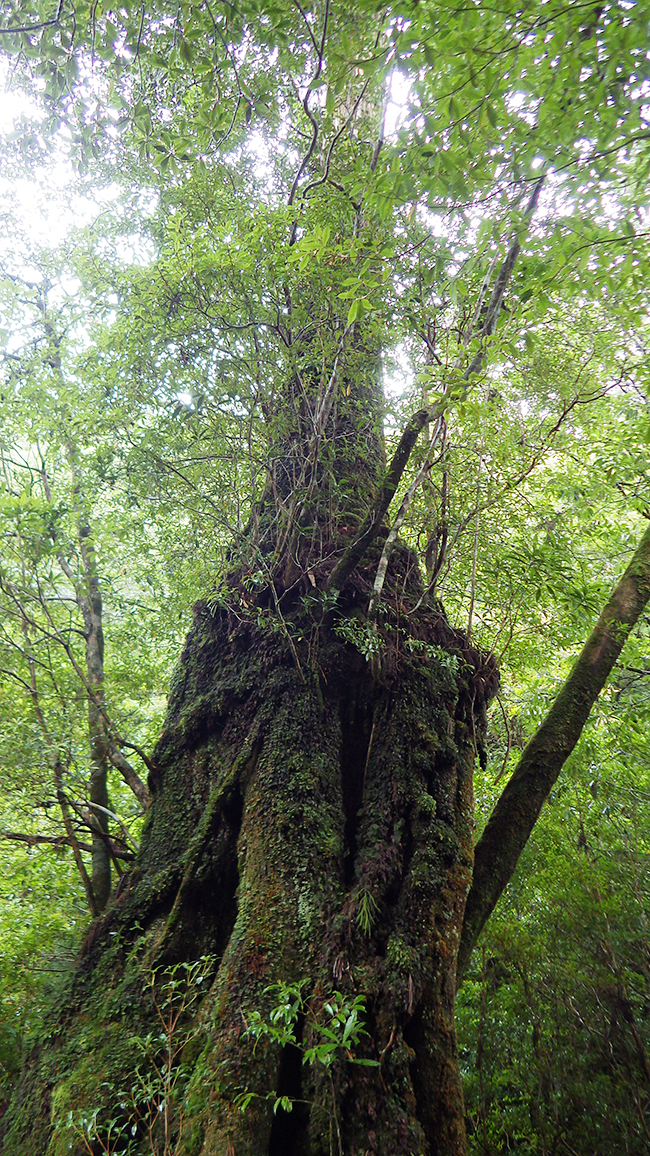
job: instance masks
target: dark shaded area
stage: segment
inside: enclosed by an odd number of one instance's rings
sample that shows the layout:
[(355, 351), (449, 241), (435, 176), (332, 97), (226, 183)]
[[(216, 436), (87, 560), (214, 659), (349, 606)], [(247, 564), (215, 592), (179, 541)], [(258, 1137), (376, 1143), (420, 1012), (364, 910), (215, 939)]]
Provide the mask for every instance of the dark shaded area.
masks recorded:
[(343, 806), (345, 815), (345, 834), (344, 879), (346, 887), (352, 886), (355, 875), (355, 863), (358, 847), (359, 822), (372, 737), (372, 706), (369, 692), (373, 688), (371, 683), (369, 687), (359, 686), (341, 701), (340, 712), (341, 736), (341, 782)]
[[(268, 1156), (309, 1156), (308, 1128), (310, 1111), (309, 1104), (301, 1102), (303, 1095), (303, 1071), (302, 1054), (299, 1047), (290, 1043), (284, 1048), (282, 1053), (277, 1091), (277, 1097), (288, 1097), (292, 1102), (291, 1112), (279, 1107), (274, 1117), (268, 1148)], [(304, 1018), (300, 1017), (296, 1026), (297, 1043), (301, 1043), (304, 1026)]]
[(191, 874), (181, 882), (182, 900), (182, 913), (161, 959), (165, 965), (207, 954), (221, 958), (228, 944), (237, 916), (237, 894), (239, 879), (237, 844), (243, 818), (243, 799), (240, 787), (236, 784), (223, 807), (213, 830), (208, 830), (201, 853)]

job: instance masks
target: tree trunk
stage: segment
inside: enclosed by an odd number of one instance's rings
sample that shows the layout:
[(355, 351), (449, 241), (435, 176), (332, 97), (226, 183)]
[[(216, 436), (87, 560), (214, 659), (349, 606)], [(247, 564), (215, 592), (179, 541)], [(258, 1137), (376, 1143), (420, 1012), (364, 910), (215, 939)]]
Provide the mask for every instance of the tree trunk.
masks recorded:
[[(111, 893), (111, 860), (108, 812), (109, 808), (108, 781), (110, 746), (105, 709), (104, 682), (104, 645), (101, 590), (96, 567), (96, 553), (79, 470), (77, 447), (67, 432), (65, 439), (67, 457), (73, 480), (72, 493), (78, 521), (77, 531), (82, 574), (81, 582), (77, 579), (66, 558), (60, 552), (59, 562), (65, 575), (71, 582), (84, 623), (86, 669), (87, 676), (89, 760), (88, 799), (92, 832), (92, 901), (88, 894), (90, 909), (93, 914), (104, 910)], [(64, 392), (65, 384), (61, 361), (61, 337), (48, 311), (46, 294), (37, 300), (49, 354), (49, 362)], [(47, 472), (43, 464), (41, 475), (47, 502), (53, 502)], [(134, 792), (138, 793), (133, 782), (137, 777), (130, 767)], [(85, 867), (81, 872), (88, 895)]]
[(91, 809), (92, 831), (92, 884), (97, 910), (102, 912), (108, 901), (111, 890), (111, 870), (108, 815), (109, 805), (108, 789), (109, 741), (104, 710), (103, 665), (104, 646), (101, 591), (96, 570), (94, 546), (89, 525), (84, 519), (79, 526), (79, 541), (84, 575), (83, 592), (78, 592), (78, 600), (84, 623), (86, 659), (88, 682), (88, 729), (90, 753), (88, 800)]
[[(255, 511), (221, 606), (200, 604), (172, 685), (165, 728), (152, 759), (149, 807), (137, 863), (121, 880), (113, 902), (91, 928), (46, 1035), (26, 1063), (21, 1086), (4, 1121), (4, 1151), (13, 1156), (56, 1156), (125, 1151), (185, 1156), (463, 1156), (466, 1146), (454, 1024), (457, 959), (474, 865), (472, 767), (484, 739), (486, 706), (499, 681), (495, 666), (449, 625), (436, 602), (424, 596), (416, 557), (398, 541), (388, 563), (380, 620), (370, 623), (367, 612), (386, 528), (384, 515), (412, 448), (409, 425), (388, 470), (384, 464), (376, 357), (340, 323), (333, 330), (327, 369), (308, 357), (287, 392), (265, 494)], [(576, 709), (549, 716), (550, 747), (566, 756), (648, 593), (647, 535), (641, 551), (590, 641)], [(101, 605), (90, 538), (80, 535), (88, 593), (84, 611), (97, 784), (105, 783), (107, 747), (102, 702)], [(503, 798), (515, 801), (497, 842), (481, 839), (473, 911), (462, 940), (467, 951), (486, 895), (492, 906), (510, 874), (491, 890), (489, 862), (509, 847), (508, 870), (516, 863), (522, 776), (517, 772)], [(335, 991), (343, 1002), (361, 998), (366, 1036), (304, 1065), (300, 1054), (325, 1040), (323, 1010)], [(303, 984), (309, 1000), (283, 1046), (267, 1031), (252, 1039), (249, 1027), (269, 1023), (277, 983)], [(165, 992), (183, 993), (182, 967), (202, 959), (209, 974), (199, 1016), (160, 1018)], [(537, 760), (526, 838), (562, 762), (544, 777)]]
[[(473, 858), (472, 777), (476, 744), (482, 737), (486, 700), (496, 684), (496, 674), (433, 607), (423, 607), (409, 620), (403, 615), (421, 594), (413, 557), (402, 547), (391, 561), (392, 610), (379, 681), (374, 681), (360, 652), (343, 636), (357, 605), (367, 603), (372, 573), (345, 591), (345, 618), (308, 627), (301, 607), (284, 617), (293, 639), (223, 607), (214, 615), (200, 603), (173, 685), (165, 730), (155, 753), (152, 798), (137, 866), (88, 936), (58, 1024), (65, 1026), (34, 1059), (12, 1111), (5, 1151), (42, 1154), (75, 1151), (75, 1119), (97, 1108), (105, 1122), (115, 1115), (115, 1092), (134, 1081), (134, 1038), (151, 1030), (151, 1008), (140, 996), (143, 974), (207, 955), (213, 957), (212, 982), (201, 1009), (202, 1039), (190, 1056), (186, 1108), (177, 1110), (175, 1152), (259, 1156), (283, 1152), (316, 1156), (331, 1152), (461, 1156), (466, 1146), (453, 1017), (456, 959)], [(256, 1010), (266, 1017), (273, 1002), (269, 984), (307, 980), (312, 998), (303, 1043), (320, 1038), (308, 1022), (334, 990), (364, 997), (366, 1031), (355, 1057), (377, 1061), (378, 1067), (355, 1065), (343, 1055), (332, 1069), (296, 1063), (296, 1049), (261, 1040), (256, 1047), (244, 1031)], [(275, 1095), (290, 1096), (294, 1110), (272, 1112)], [(233, 1103), (241, 1092), (256, 1093), (245, 1112)]]

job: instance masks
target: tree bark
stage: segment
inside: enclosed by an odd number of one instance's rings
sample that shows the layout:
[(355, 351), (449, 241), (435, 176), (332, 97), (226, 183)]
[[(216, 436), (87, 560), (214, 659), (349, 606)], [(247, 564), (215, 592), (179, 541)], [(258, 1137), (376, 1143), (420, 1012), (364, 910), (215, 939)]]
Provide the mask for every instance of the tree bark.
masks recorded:
[(475, 943), (515, 870), (520, 855), (566, 760), (573, 750), (591, 710), (650, 596), (650, 527), (644, 535), (630, 563), (607, 603), (552, 708), (525, 749), (476, 846), (473, 880), (467, 903), (458, 966), (458, 982), (462, 982)]
[[(131, 1040), (150, 1031), (150, 1010), (140, 997), (143, 972), (208, 955), (214, 958), (212, 981), (201, 1008), (202, 1044), (187, 1061), (191, 1074), (183, 1108), (176, 1117), (177, 1152), (245, 1156), (326, 1155), (339, 1134), (343, 1151), (400, 1156), (422, 1152), (461, 1156), (465, 1149), (462, 1097), (453, 1018), (456, 957), (472, 861), (474, 735), (482, 736), (487, 698), (496, 687), (496, 672), (435, 609), (422, 606), (412, 620), (419, 651), (414, 655), (395, 616), (378, 683), (357, 649), (325, 623), (309, 644), (297, 639), (301, 610), (286, 625), (296, 633), (293, 647), (277, 632), (222, 609), (214, 615), (200, 603), (172, 688), (167, 721), (153, 760), (152, 797), (136, 868), (121, 883), (114, 902), (88, 933), (78, 970), (56, 1022), (66, 1024), (28, 1068), (7, 1124), (7, 1151), (17, 1156), (74, 1151), (74, 1119), (91, 1104), (103, 1119), (112, 1118), (110, 1087), (130, 1087), (134, 1065)], [(363, 996), (367, 1034), (356, 1054), (380, 1066), (355, 1066), (342, 1055), (332, 1069), (295, 1065), (286, 1049), (244, 1037), (253, 1012), (268, 1013), (273, 1001), (269, 984), (308, 980), (314, 1016), (332, 991)], [(392, 556), (387, 604), (419, 601), (421, 586), (409, 552), (402, 547)], [(348, 612), (367, 603), (371, 571), (345, 592)], [(273, 1113), (273, 1098), (283, 1093), (295, 1100), (294, 1111)], [(244, 1114), (233, 1102), (240, 1091), (256, 1093)], [(45, 1083), (52, 1095), (47, 1113), (36, 1103)], [(21, 1111), (32, 1118), (24, 1137), (19, 1127)], [(305, 1026), (305, 1044), (319, 1038)]]

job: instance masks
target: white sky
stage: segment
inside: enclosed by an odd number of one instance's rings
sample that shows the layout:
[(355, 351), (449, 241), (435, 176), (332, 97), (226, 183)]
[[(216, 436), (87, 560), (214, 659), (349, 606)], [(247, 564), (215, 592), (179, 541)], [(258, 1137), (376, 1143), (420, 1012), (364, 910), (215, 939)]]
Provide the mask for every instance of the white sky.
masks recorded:
[[(93, 197), (70, 196), (69, 190), (74, 178), (72, 167), (65, 159), (59, 158), (35, 171), (34, 179), (10, 179), (0, 171), (0, 196), (11, 194), (25, 233), (38, 245), (57, 247), (61, 243), (70, 229), (91, 224), (106, 203), (114, 199), (120, 190), (116, 188), (94, 192)], [(7, 61), (0, 60), (0, 135), (5, 136), (17, 128), (21, 117), (26, 116), (38, 121), (38, 107), (24, 92), (13, 91), (7, 87), (9, 69)], [(386, 111), (385, 131), (387, 136), (393, 135), (401, 125), (411, 85), (407, 77), (395, 69), (389, 79), (391, 98)]]
[[(55, 247), (62, 243), (71, 228), (91, 224), (106, 203), (114, 199), (118, 188), (99, 191), (91, 197), (70, 194), (74, 176), (72, 167), (62, 156), (35, 170), (33, 178), (16, 178), (0, 171), (0, 196), (11, 197), (18, 222), (26, 236), (38, 246)], [(38, 124), (39, 110), (26, 93), (14, 91), (7, 87), (8, 61), (0, 61), (0, 135), (7, 136), (18, 128), (21, 117), (26, 116)]]

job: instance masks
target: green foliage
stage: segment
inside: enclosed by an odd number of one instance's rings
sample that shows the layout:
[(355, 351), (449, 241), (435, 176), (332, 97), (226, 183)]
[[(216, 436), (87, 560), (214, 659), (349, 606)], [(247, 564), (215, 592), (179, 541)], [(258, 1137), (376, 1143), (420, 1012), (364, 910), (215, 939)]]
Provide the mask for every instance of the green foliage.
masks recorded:
[(166, 969), (151, 969), (145, 976), (145, 989), (154, 1011), (154, 1029), (143, 1036), (131, 1036), (128, 1043), (139, 1058), (135, 1063), (130, 1086), (119, 1089), (107, 1082), (101, 1085), (101, 1096), (112, 1106), (113, 1116), (109, 1118), (103, 1107), (68, 1112), (63, 1125), (68, 1136), (77, 1139), (91, 1156), (99, 1149), (105, 1156), (145, 1151), (153, 1156), (171, 1156), (177, 1149), (184, 1131), (186, 1102), (185, 1096), (192, 1069), (187, 1057), (203, 1030), (197, 1016), (198, 1005), (204, 994), (208, 979), (214, 969), (214, 959), (207, 957), (191, 962), (183, 962)]
[[(353, 1055), (353, 1051), (368, 1034), (363, 1025), (366, 1012), (364, 999), (360, 995), (350, 999), (337, 990), (315, 1003), (314, 997), (308, 997), (309, 980), (304, 980), (297, 983), (280, 982), (265, 989), (265, 993), (278, 1001), (270, 1010), (267, 1017), (255, 1009), (249, 1016), (244, 1038), (251, 1037), (257, 1043), (264, 1038), (282, 1048), (290, 1046), (300, 1051), (303, 1065), (321, 1066), (331, 1078), (331, 1070), (345, 1062), (378, 1068), (378, 1061)], [(274, 1115), (280, 1108), (290, 1113), (294, 1105), (291, 1097), (270, 1095), (266, 1098), (272, 1101)], [(257, 1094), (246, 1090), (237, 1094), (235, 1103), (243, 1113)], [(305, 1043), (305, 1034), (311, 1037), (313, 1042)]]
[[(650, 1105), (646, 1064), (650, 1041), (650, 972), (646, 947), (650, 880), (648, 869), (650, 781), (648, 775), (647, 621), (643, 621), (628, 645), (626, 657), (594, 712), (557, 788), (524, 853), (515, 879), (491, 920), (457, 1004), (457, 1017), (473, 1151), (495, 1156), (516, 1144), (524, 1153), (548, 1152), (560, 1137), (577, 1152), (643, 1153), (647, 1145)], [(541, 679), (518, 684), (517, 716), (510, 720), (511, 738), (519, 748), (543, 707)], [(492, 767), (498, 770), (508, 745), (502, 716), (498, 707), (494, 716), (490, 748)], [(478, 781), (480, 811), (488, 813), (498, 792), (491, 773)], [(511, 689), (506, 703), (514, 705)]]
[(351, 644), (368, 660), (374, 656), (380, 654), (382, 649), (382, 639), (375, 626), (371, 623), (364, 619), (348, 618), (336, 623), (335, 632), (342, 640)]
[[(69, 853), (62, 849), (55, 856), (21, 845), (4, 843), (2, 850), (2, 871), (0, 875), (0, 906), (2, 934), (0, 938), (0, 1108), (5, 1106), (19, 1072), (23, 1039), (39, 1027), (48, 989), (67, 974), (77, 947), (73, 924), (85, 917), (85, 904), (80, 882)], [(7, 806), (3, 810), (3, 822), (7, 821)]]
[(367, 890), (362, 890), (359, 895), (358, 900), (358, 907), (356, 919), (357, 924), (361, 930), (365, 935), (369, 935), (377, 918), (378, 906), (373, 896)]
[[(304, 8), (279, 0), (212, 8), (196, 3), (102, 6), (20, 0), (3, 5), (0, 48), (11, 59), (13, 86), (29, 86), (38, 109), (2, 145), (7, 172), (48, 186), (47, 149), (58, 149), (76, 168), (73, 207), (90, 198), (92, 226), (71, 228), (60, 248), (32, 243), (17, 206), (4, 199), (1, 299), (3, 340), (0, 511), (2, 828), (34, 839), (60, 836), (51, 767), (60, 754), (68, 797), (85, 804), (89, 768), (87, 698), (82, 681), (83, 625), (72, 591), (80, 576), (79, 495), (92, 530), (104, 600), (106, 709), (121, 734), (147, 752), (161, 729), (165, 691), (195, 597), (208, 596), (215, 611), (251, 613), (295, 647), (304, 639), (263, 591), (296, 591), (315, 619), (340, 611), (319, 588), (339, 532), (347, 542), (377, 483), (351, 477), (382, 422), (390, 452), (411, 412), (436, 400), (445, 420), (435, 454), (418, 445), (394, 499), (393, 514), (420, 468), (424, 470), (401, 531), (450, 616), (499, 659), (504, 687), (491, 719), (487, 778), (478, 778), (478, 825), (493, 806), (501, 779), (544, 714), (650, 509), (648, 470), (647, 4), (502, 4), (360, 3)], [(488, 938), (459, 1004), (475, 1151), (634, 1151), (648, 1118), (634, 1024), (647, 1052), (646, 876), (648, 623), (644, 621), (587, 732)], [(0, 1074), (10, 1084), (23, 1030), (39, 1019), (45, 969), (63, 967), (82, 908), (69, 848), (3, 844)], [(250, 1037), (302, 1049), (303, 1062), (329, 1070), (359, 1044), (364, 1006), (335, 993), (315, 1011), (302, 986), (288, 985), (268, 1017), (250, 1020)], [(139, 1093), (104, 1089), (119, 1107), (112, 1126), (97, 1108), (73, 1119), (84, 1144), (110, 1148), (123, 1115), (140, 1127), (160, 1103), (182, 1114), (183, 1062), (173, 1096), (164, 1067), (170, 1034), (161, 1021), (160, 1033), (140, 1039)], [(309, 431), (326, 400), (348, 426), (336, 445), (314, 443), (312, 477), (285, 451)], [(482, 345), (473, 329), (515, 234), (520, 248), (495, 330)], [(361, 612), (337, 620), (335, 633), (370, 662), (384, 655), (384, 636)], [(139, 810), (116, 771), (110, 781), (111, 807), (137, 839)], [(406, 633), (399, 638), (414, 655), (456, 676), (460, 659)], [(174, 1008), (200, 981), (181, 972), (157, 977)], [(361, 427), (371, 378), (387, 386), (384, 410)], [(360, 894), (357, 927), (370, 936), (379, 918), (371, 894)], [(524, 210), (541, 176), (545, 183), (532, 225)], [(314, 514), (314, 494), (326, 493), (327, 532)], [(305, 1046), (295, 1032), (306, 1015), (318, 1042)], [(464, 370), (483, 349), (483, 372), (467, 383)], [(238, 568), (238, 597), (222, 579)], [(289, 556), (297, 570), (277, 574)]]

